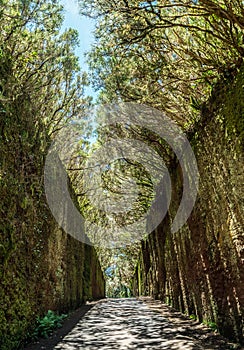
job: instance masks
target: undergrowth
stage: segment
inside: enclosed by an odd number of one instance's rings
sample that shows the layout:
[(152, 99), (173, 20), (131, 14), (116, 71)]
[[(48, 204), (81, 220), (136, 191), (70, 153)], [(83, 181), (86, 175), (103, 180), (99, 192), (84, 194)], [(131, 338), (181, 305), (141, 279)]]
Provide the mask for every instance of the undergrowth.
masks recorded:
[(63, 321), (67, 316), (66, 314), (59, 315), (50, 310), (49, 309), (47, 313), (43, 318), (39, 317), (37, 319), (37, 323), (36, 327), (33, 332), (32, 337), (34, 339), (41, 337), (47, 338), (53, 331), (54, 329), (62, 327)]

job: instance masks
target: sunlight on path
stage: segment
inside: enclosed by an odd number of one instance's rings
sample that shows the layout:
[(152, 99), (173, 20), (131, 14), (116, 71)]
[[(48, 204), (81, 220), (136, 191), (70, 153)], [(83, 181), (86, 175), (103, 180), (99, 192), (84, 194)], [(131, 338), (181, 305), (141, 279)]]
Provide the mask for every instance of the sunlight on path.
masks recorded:
[[(133, 349), (158, 349), (173, 350), (228, 349), (230, 348), (226, 344), (209, 347), (206, 343), (202, 344), (203, 333), (197, 328), (195, 332), (189, 332), (186, 325), (183, 321), (181, 327), (164, 318), (160, 313), (151, 309), (144, 303), (135, 299), (112, 299), (98, 304), (87, 313), (79, 322), (76, 326), (54, 349), (57, 350), (72, 350), (85, 349), (90, 350), (103, 349), (101, 350), (116, 349), (126, 350)], [(189, 325), (192, 331), (192, 324)]]

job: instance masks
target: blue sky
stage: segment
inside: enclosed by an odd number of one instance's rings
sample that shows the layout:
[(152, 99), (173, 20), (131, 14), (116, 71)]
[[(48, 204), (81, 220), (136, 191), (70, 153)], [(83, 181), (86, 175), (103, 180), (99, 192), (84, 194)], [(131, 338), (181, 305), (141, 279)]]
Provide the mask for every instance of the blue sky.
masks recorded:
[[(72, 28), (76, 29), (79, 33), (79, 37), (80, 43), (79, 47), (76, 50), (76, 54), (79, 58), (80, 64), (82, 70), (87, 71), (88, 67), (85, 61), (84, 53), (88, 51), (91, 47), (91, 45), (94, 41), (93, 32), (94, 28), (94, 24), (93, 20), (80, 15), (79, 13), (79, 9), (77, 0), (61, 0), (61, 4), (64, 6), (64, 10), (65, 17), (63, 25), (63, 29), (68, 28)], [(87, 88), (86, 91), (87, 94), (92, 96), (95, 98), (97, 94), (96, 94), (92, 88)]]

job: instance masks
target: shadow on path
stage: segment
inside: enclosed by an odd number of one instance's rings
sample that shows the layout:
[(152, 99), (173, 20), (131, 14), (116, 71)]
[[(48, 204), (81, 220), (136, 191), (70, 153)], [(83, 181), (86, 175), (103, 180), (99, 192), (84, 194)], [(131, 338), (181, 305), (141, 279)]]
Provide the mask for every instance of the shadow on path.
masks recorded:
[(132, 299), (109, 299), (94, 306), (76, 325), (69, 334), (64, 337), (52, 350), (76, 350), (80, 349), (93, 350), (113, 350), (147, 349), (154, 350), (158, 349), (165, 350), (227, 350), (237, 348), (222, 337), (213, 333), (207, 328), (174, 311), (170, 310), (166, 305), (151, 301), (146, 303), (140, 300)]

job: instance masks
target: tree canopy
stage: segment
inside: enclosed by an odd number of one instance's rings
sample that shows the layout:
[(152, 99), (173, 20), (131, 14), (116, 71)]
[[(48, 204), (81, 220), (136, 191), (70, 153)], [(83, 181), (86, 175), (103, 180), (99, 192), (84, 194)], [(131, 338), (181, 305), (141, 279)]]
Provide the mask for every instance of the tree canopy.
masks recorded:
[[(88, 1), (79, 0), (81, 13), (96, 19), (96, 28), (95, 32), (96, 42), (87, 57), (90, 68), (90, 74), (93, 85), (99, 92), (98, 103), (135, 102), (154, 107), (161, 111), (174, 120), (186, 131), (194, 128), (195, 123), (201, 118), (201, 110), (219, 80), (232, 76), (241, 65), (243, 59), (244, 49), (243, 33), (244, 23), (244, 5), (242, 0), (182, 0), (174, 1), (170, 0), (144, 1), (129, 0), (109, 1), (102, 0)], [(133, 138), (142, 140), (153, 147), (168, 163), (171, 158), (171, 154), (167, 146), (158, 136), (140, 128), (124, 132), (123, 126), (117, 125), (117, 131), (110, 129), (106, 131), (108, 140), (110, 137)], [(140, 166), (128, 159), (123, 163), (117, 163), (117, 169), (123, 167), (127, 170), (123, 175), (117, 171), (104, 172), (104, 186), (109, 183), (109, 189), (113, 192), (119, 191), (128, 171), (141, 173)], [(140, 212), (138, 202), (136, 208)]]
[(116, 1), (80, 1), (81, 12), (96, 19), (97, 23), (95, 35), (97, 41), (88, 56), (93, 79), (94, 86), (101, 91), (100, 96), (102, 102), (121, 100), (145, 103), (164, 111), (182, 126), (187, 127), (196, 119), (202, 102), (206, 101), (211, 91), (213, 84), (221, 77), (229, 73), (241, 64), (244, 49), (243, 44), (244, 7), (242, 1), (216, 0), (144, 1), (126, 0)]

